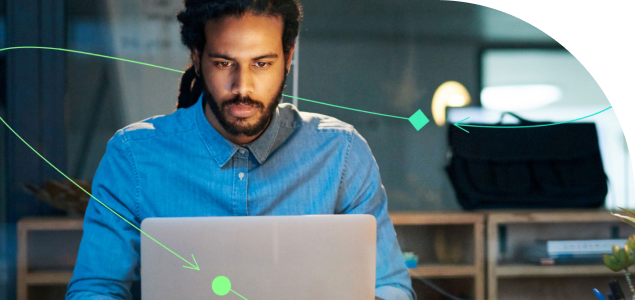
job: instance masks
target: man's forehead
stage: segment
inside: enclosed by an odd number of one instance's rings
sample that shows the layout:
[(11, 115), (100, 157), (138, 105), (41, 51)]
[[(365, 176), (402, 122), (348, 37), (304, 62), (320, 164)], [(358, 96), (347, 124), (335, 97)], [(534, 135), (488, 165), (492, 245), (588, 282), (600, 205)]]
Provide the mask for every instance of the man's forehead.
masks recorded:
[(245, 17), (240, 19), (230, 18), (224, 19), (227, 21), (210, 21), (206, 24), (205, 31), (206, 35), (212, 35), (217, 38), (221, 38), (226, 37), (230, 38), (235, 35), (250, 35), (265, 36), (271, 38), (281, 38), (283, 29), (282, 22), (276, 19), (266, 18), (257, 18), (259, 19)]
[(227, 55), (245, 58), (252, 58), (266, 53), (282, 51), (282, 38), (283, 24), (281, 19), (269, 16), (258, 16), (251, 14), (246, 14), (241, 17), (230, 17), (219, 20), (214, 20), (207, 22), (205, 29), (208, 52), (222, 53)]

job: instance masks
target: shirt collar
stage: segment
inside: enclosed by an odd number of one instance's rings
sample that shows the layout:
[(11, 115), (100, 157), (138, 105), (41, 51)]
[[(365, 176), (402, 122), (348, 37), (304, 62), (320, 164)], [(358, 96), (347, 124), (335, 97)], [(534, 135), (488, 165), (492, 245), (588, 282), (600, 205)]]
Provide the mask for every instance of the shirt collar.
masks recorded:
[(284, 137), (278, 136), (281, 118), (280, 110), (277, 106), (271, 121), (263, 133), (255, 140), (250, 143), (240, 146), (233, 143), (226, 139), (216, 131), (206, 118), (204, 113), (203, 104), (203, 92), (195, 104), (191, 107), (195, 122), (200, 135), (205, 145), (220, 167), (224, 166), (236, 152), (240, 149), (248, 148), (253, 154), (260, 164), (264, 163), (271, 152), (285, 140), (291, 134), (285, 131)]

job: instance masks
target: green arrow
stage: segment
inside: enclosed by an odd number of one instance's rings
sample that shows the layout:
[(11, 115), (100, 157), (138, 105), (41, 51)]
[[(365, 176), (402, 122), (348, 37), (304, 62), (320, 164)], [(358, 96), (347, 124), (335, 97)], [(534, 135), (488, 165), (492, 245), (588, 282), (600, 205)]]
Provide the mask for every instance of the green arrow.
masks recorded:
[(486, 125), (481, 125), (463, 124), (459, 124), (462, 122), (470, 118), (468, 117), (460, 121), (453, 124), (453, 125), (468, 133), (470, 132), (462, 127), (470, 127), (493, 128), (524, 128), (541, 127), (550, 126), (568, 123), (584, 119), (601, 113), (613, 107), (609, 105), (609, 107), (593, 114), (573, 120), (562, 122), (545, 124), (537, 125), (515, 126), (508, 126)]
[[(466, 132), (469, 133), (469, 131), (465, 130), (467, 129), (462, 128), (460, 124), (458, 124), (468, 119), (470, 118), (468, 117), (460, 121), (453, 124), (453, 125)], [(465, 126), (464, 124), (463, 126)]]
[[(182, 266), (185, 268), (196, 270), (200, 270), (200, 269), (197, 262), (196, 261), (193, 254), (192, 253), (192, 257), (194, 261), (194, 262), (196, 265), (191, 264), (191, 263), (186, 260), (185, 261), (191, 266)], [(168, 250), (169, 250), (176, 255), (176, 253), (172, 252), (169, 248)]]
[(87, 194), (123, 220), (130, 225), (172, 253), (191, 266), (182, 266), (185, 268), (196, 270), (200, 270), (200, 269), (195, 259), (193, 253), (192, 256), (194, 261), (194, 265), (167, 247), (143, 231), (120, 215), (112, 209), (99, 200), (91, 194), (85, 190), (79, 185), (58, 169), (51, 163), (47, 160), (23, 139), (5, 122), (3, 118), (0, 117), (0, 120), (21, 140), (32, 150), (45, 161), (61, 174), (69, 180)]

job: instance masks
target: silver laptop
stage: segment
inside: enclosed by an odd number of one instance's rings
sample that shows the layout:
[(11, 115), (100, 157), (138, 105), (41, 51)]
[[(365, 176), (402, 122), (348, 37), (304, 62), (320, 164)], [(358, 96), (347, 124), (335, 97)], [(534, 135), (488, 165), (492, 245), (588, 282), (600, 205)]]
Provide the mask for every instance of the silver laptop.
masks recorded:
[[(141, 233), (141, 292), (144, 299), (159, 300), (163, 299), (286, 300), (367, 300), (374, 299), (376, 258), (376, 218), (371, 214), (340, 214), (335, 215), (204, 217), (162, 218), (145, 218), (141, 224), (141, 230), (165, 246), (163, 246)], [(195, 271), (184, 259), (201, 269)]]

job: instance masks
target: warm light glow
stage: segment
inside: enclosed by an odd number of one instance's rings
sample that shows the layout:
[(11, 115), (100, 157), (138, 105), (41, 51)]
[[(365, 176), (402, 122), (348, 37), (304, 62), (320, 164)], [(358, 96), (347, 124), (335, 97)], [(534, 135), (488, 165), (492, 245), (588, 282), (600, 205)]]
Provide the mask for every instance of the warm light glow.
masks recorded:
[(471, 100), (469, 93), (463, 85), (455, 81), (448, 81), (439, 86), (439, 88), (434, 93), (432, 101), (432, 115), (435, 122), (438, 126), (443, 126), (446, 121), (446, 107), (460, 107), (469, 104)]
[(454, 107), (458, 107), (466, 105), (468, 102), (465, 97), (461, 95), (456, 94), (451, 96), (447, 99), (447, 102), (448, 106)]
[(506, 86), (485, 87), (481, 93), (481, 103), (483, 107), (490, 109), (504, 111), (515, 111), (532, 109), (545, 106), (561, 99), (562, 95), (562, 91), (559, 87), (551, 85), (510, 85)]

